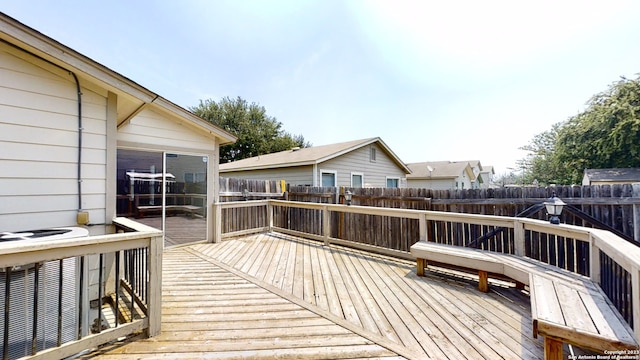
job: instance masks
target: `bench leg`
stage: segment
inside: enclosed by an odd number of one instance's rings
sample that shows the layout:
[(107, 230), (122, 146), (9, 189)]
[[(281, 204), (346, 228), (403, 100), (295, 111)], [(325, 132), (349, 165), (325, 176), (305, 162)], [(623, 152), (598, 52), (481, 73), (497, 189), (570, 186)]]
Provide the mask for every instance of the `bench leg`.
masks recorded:
[(544, 345), (544, 360), (563, 360), (563, 344), (562, 342), (545, 336)]
[(419, 276), (424, 276), (424, 269), (426, 264), (425, 263), (425, 259), (417, 258), (416, 261), (417, 265), (416, 270), (416, 274)]
[(479, 286), (479, 291), (487, 293), (489, 291), (488, 274), (486, 271), (478, 271), (479, 279), (479, 283), (478, 288)]

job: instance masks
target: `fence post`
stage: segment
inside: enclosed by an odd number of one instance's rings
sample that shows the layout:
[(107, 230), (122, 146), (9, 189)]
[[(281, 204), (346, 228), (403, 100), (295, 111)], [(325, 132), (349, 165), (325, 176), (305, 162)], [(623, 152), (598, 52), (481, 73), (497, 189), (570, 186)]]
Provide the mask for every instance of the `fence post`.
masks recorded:
[(525, 231), (524, 222), (520, 221), (516, 219), (514, 222), (514, 251), (515, 255), (520, 256), (526, 256), (525, 241)]
[(324, 245), (326, 246), (330, 245), (329, 236), (330, 238), (330, 219), (328, 207), (325, 204), (322, 208), (323, 230), (324, 241)]
[(213, 243), (217, 243), (221, 242), (222, 238), (222, 214), (221, 203), (217, 202), (213, 204), (213, 214), (214, 212), (213, 221)]
[(148, 322), (147, 337), (153, 337), (161, 333), (162, 281), (163, 236), (150, 237), (149, 248), (149, 253), (147, 263), (149, 274), (149, 297), (147, 305), (148, 307)]

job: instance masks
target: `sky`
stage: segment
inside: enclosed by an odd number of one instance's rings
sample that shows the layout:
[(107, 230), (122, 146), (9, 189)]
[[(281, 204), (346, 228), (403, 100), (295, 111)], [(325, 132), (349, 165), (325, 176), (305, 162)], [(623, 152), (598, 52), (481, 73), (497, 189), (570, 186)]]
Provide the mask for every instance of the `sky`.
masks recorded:
[(539, 1), (319, 0), (253, 0), (107, 1), (43, 0), (3, 0), (0, 11), (104, 65), (184, 108), (196, 107), (202, 100), (240, 97), (260, 105), (291, 134), (300, 135), (314, 146), (379, 136), (403, 162), (479, 160), (483, 166), (492, 165), (498, 175), (509, 173), (527, 153), (518, 148), (529, 144), (534, 136), (584, 110), (590, 97), (606, 90), (621, 77), (636, 78), (640, 72), (640, 1)]

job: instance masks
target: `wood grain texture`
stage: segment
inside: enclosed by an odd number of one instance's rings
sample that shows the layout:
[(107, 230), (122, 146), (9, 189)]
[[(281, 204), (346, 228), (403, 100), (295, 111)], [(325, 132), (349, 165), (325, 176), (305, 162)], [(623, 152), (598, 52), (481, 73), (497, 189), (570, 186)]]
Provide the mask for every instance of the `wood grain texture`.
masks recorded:
[(143, 339), (107, 348), (91, 357), (111, 359), (146, 358), (301, 358), (462, 359), (543, 359), (544, 341), (533, 338), (528, 294), (513, 287), (492, 286), (488, 293), (477, 292), (477, 278), (434, 269), (419, 278), (415, 273), (415, 263), (334, 245), (325, 246), (320, 242), (270, 232), (228, 240), (216, 244), (197, 244), (165, 250), (163, 277), (163, 301), (162, 334), (152, 339)]

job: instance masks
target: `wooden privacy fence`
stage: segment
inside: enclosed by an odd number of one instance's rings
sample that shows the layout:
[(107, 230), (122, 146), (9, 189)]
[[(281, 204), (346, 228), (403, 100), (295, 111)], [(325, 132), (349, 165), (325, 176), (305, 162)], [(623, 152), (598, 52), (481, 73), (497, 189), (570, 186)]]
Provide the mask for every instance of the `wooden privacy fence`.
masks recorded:
[[(352, 204), (357, 205), (409, 209), (428, 210), (513, 217), (534, 205), (544, 202), (554, 194), (577, 210), (580, 214), (572, 213), (568, 208), (561, 216), (561, 223), (590, 227), (599, 227), (598, 223), (631, 239), (640, 240), (640, 184), (617, 184), (611, 185), (535, 187), (516, 187), (489, 189), (441, 190), (406, 188), (348, 188), (291, 186), (286, 193), (288, 200), (296, 201), (326, 203), (344, 203), (343, 192), (349, 189), (353, 194)], [(373, 225), (362, 218), (352, 220), (352, 225), (361, 224), (359, 229), (350, 228), (355, 234), (361, 234)], [(547, 213), (543, 210), (528, 217), (546, 221)], [(469, 236), (475, 235), (477, 229), (468, 229)], [(384, 232), (384, 225), (372, 224)], [(506, 246), (507, 239), (503, 239), (504, 244), (495, 246)], [(453, 237), (453, 241), (460, 241), (457, 237)], [(407, 225), (394, 223), (394, 226)]]

